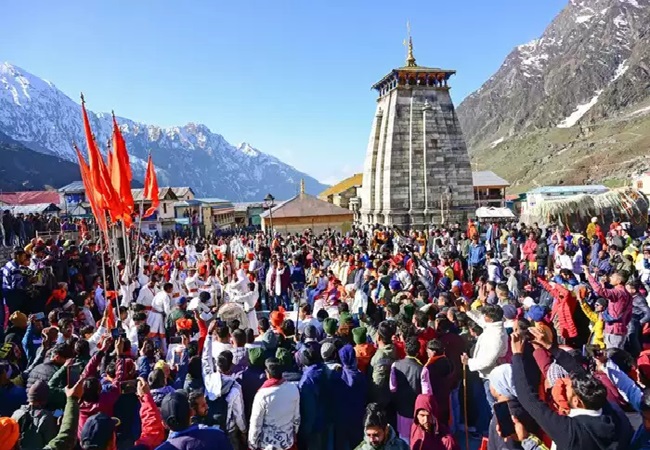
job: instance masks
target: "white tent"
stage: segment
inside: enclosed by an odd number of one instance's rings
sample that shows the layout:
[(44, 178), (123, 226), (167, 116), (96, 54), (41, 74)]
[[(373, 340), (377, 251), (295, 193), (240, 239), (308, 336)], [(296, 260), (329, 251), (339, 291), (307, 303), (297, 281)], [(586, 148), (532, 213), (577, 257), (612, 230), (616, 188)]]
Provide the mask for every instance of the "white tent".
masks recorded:
[(481, 219), (488, 218), (511, 219), (515, 219), (515, 214), (508, 208), (502, 207), (498, 208), (494, 207), (481, 207), (476, 210), (476, 217)]

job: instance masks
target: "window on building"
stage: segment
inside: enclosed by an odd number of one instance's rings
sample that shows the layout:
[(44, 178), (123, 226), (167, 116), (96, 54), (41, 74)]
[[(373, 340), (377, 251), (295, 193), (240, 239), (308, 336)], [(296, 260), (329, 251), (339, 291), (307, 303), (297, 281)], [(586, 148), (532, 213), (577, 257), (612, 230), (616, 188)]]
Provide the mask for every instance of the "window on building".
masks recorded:
[(167, 212), (167, 204), (165, 203), (163, 203), (163, 213), (166, 214)]

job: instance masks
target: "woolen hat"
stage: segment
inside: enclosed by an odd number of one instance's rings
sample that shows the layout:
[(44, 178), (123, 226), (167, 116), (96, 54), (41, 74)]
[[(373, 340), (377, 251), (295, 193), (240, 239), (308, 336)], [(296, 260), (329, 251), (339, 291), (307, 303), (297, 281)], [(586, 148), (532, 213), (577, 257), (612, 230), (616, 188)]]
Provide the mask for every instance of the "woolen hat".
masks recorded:
[(183, 426), (190, 422), (190, 409), (188, 397), (182, 393), (177, 391), (167, 394), (163, 399), (160, 408), (161, 416), (170, 429), (178, 431), (179, 427)]
[(275, 356), (278, 360), (282, 367), (286, 369), (292, 367), (293, 363), (293, 358), (290, 351), (281, 347), (277, 349)]
[(180, 296), (175, 299), (175, 302), (176, 306), (180, 306), (187, 303), (187, 298), (184, 296)]
[[(99, 413), (88, 418), (83, 427), (80, 434), (80, 447), (85, 450), (98, 449), (104, 449), (114, 434), (116, 426), (116, 421), (111, 417), (103, 413)], [(188, 400), (185, 397), (185, 401), (189, 408)]]
[(508, 304), (502, 307), (504, 319), (512, 320), (516, 318), (517, 314), (517, 309), (514, 305)]
[(262, 367), (265, 361), (264, 354), (264, 349), (260, 347), (254, 347), (248, 349), (248, 358), (251, 365), (252, 366)]
[(49, 386), (45, 381), (41, 380), (37, 380), (30, 388), (27, 394), (27, 398), (30, 403), (36, 403), (44, 405), (47, 402), (49, 393)]
[(344, 312), (340, 314), (339, 319), (341, 325), (346, 324), (351, 324), (353, 323), (353, 319), (352, 315), (348, 312)]
[(306, 325), (303, 331), (303, 335), (306, 340), (308, 339), (312, 339), (313, 340), (318, 339), (318, 332), (317, 328), (313, 325), (309, 324), (310, 325)]
[(331, 342), (327, 342), (322, 345), (320, 352), (321, 350), (321, 356), (325, 361), (330, 360), (334, 358), (337, 353), (336, 345)]
[(356, 345), (368, 343), (367, 342), (367, 329), (364, 327), (357, 327), (352, 330), (353, 339)]
[(330, 336), (332, 336), (336, 333), (338, 326), (336, 319), (330, 318), (328, 318), (323, 321), (323, 329), (326, 334)]

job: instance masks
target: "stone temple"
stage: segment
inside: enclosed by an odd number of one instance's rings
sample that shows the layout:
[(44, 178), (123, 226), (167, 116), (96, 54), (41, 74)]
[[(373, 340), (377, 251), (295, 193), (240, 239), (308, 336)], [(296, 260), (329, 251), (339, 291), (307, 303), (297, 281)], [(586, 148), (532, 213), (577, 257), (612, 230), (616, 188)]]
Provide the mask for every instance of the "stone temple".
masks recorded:
[(394, 225), (403, 228), (421, 228), (433, 223), (443, 223), (464, 222), (475, 209), (471, 167), (467, 149), (451, 98), (448, 80), (456, 71), (418, 66), (413, 55), (412, 41), (409, 37), (406, 66), (394, 69), (373, 86), (379, 95), (365, 160), (362, 185), (356, 207), (362, 224)]

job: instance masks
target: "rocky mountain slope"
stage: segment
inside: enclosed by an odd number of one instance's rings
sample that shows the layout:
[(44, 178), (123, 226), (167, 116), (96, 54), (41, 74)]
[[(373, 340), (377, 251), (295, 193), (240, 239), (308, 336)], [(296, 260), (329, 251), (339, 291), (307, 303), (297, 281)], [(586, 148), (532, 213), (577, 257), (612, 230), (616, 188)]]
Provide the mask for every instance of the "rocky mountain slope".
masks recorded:
[(79, 179), (79, 170), (78, 165), (71, 162), (52, 155), (44, 155), (36, 152), (15, 141), (4, 134), (0, 133), (0, 182), (0, 190), (5, 191), (36, 190), (43, 190), (54, 187), (59, 187)]
[[(136, 122), (122, 117), (118, 117), (130, 154), (135, 178), (143, 178), (148, 152), (151, 151), (157, 170), (160, 185), (191, 186), (199, 196), (219, 197), (235, 201), (261, 201), (269, 191), (278, 199), (289, 198), (297, 193), (300, 179), (304, 177), (307, 193), (318, 194), (327, 187), (323, 184), (272, 156), (264, 153), (245, 143), (235, 146), (230, 144), (221, 135), (214, 133), (204, 125), (191, 123), (184, 126), (165, 128)], [(0, 132), (36, 151), (71, 161), (76, 160), (71, 144), (72, 140), (85, 145), (80, 105), (68, 97), (51, 83), (8, 63), (2, 63), (0, 67)], [(112, 128), (111, 115), (104, 113), (95, 114), (89, 111), (90, 120), (98, 142), (104, 144), (110, 137)]]
[(457, 112), (474, 161), (482, 169), (491, 168), (515, 184), (519, 190), (539, 184), (570, 183), (621, 179), (632, 172), (646, 169), (649, 163), (641, 158), (648, 150), (650, 102), (650, 0), (571, 0), (547, 28), (540, 38), (516, 48), (508, 55), (500, 69), (478, 90), (469, 96), (459, 105)]

